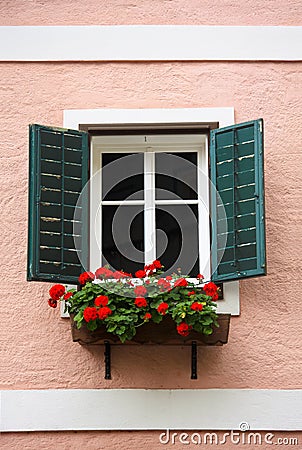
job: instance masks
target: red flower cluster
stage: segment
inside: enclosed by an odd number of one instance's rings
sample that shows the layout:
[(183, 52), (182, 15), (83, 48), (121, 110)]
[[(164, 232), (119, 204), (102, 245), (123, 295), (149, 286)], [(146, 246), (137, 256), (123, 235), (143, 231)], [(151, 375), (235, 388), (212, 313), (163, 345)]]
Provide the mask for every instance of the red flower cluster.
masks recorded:
[(150, 313), (146, 313), (144, 316), (144, 320), (147, 321), (152, 318), (152, 315)]
[(101, 267), (96, 270), (95, 275), (96, 279), (100, 279), (112, 277), (113, 276), (113, 272), (107, 268), (105, 267)]
[(179, 279), (175, 281), (174, 286), (175, 287), (186, 287), (188, 284), (187, 280), (184, 278), (179, 278)]
[(115, 279), (119, 280), (123, 278), (130, 277), (132, 277), (132, 275), (124, 272), (122, 271), (114, 271), (116, 272), (112, 272), (114, 273), (112, 274)]
[(98, 315), (97, 309), (94, 307), (86, 307), (84, 311), (83, 312), (83, 316), (85, 321), (88, 322), (92, 321), (96, 319), (97, 319)]
[(73, 292), (68, 292), (64, 295), (63, 299), (66, 300), (67, 300), (73, 296)]
[(202, 311), (203, 307), (203, 305), (201, 303), (197, 302), (193, 302), (190, 308), (195, 311)]
[(65, 288), (64, 286), (60, 284), (55, 284), (57, 285), (52, 286), (49, 291), (49, 294), (52, 300), (59, 300), (65, 293)]
[(211, 296), (213, 301), (216, 301), (218, 298), (218, 287), (213, 282), (209, 282), (203, 286), (203, 289), (206, 294), (206, 295)]
[(134, 302), (136, 306), (140, 308), (145, 307), (148, 305), (148, 304), (145, 298), (143, 297), (137, 297)]
[(169, 291), (171, 289), (171, 285), (166, 279), (162, 278), (160, 278), (157, 283), (160, 288), (160, 290), (164, 292), (165, 291)]
[(191, 296), (195, 294), (195, 291), (193, 290), (191, 291), (190, 291), (186, 294), (189, 296)]
[(106, 317), (109, 317), (107, 316), (112, 314), (112, 310), (109, 307), (106, 306), (102, 307), (97, 311), (98, 317), (98, 318), (102, 320), (108, 318)]
[(162, 302), (162, 304), (161, 302), (157, 308), (157, 310), (160, 314), (165, 315), (169, 306), (168, 303), (164, 302)]
[(48, 305), (53, 308), (56, 308), (57, 306), (57, 300), (55, 300), (51, 298), (48, 300)]
[(146, 295), (147, 294), (147, 290), (144, 286), (140, 285), (139, 285), (135, 287), (134, 292), (137, 297), (142, 297)]
[(183, 336), (188, 336), (190, 331), (192, 327), (189, 326), (189, 325), (184, 322), (183, 322), (177, 326), (177, 330), (178, 334), (182, 335)]
[(86, 307), (84, 311), (83, 312), (84, 320), (87, 322), (89, 322), (97, 319), (98, 318), (102, 320), (106, 318), (108, 315), (112, 314), (112, 310), (109, 307), (105, 306), (103, 307), (102, 307), (98, 310), (94, 307)]
[(153, 263), (150, 264), (145, 266), (144, 269), (148, 274), (149, 276), (153, 274), (153, 272), (157, 269), (161, 269), (163, 267), (159, 260), (154, 260)]
[(81, 274), (78, 279), (80, 284), (83, 285), (84, 285), (88, 282), (93, 281), (95, 279), (95, 275), (91, 272), (85, 272)]
[(138, 278), (145, 278), (146, 276), (146, 271), (144, 270), (137, 270), (139, 271), (135, 272), (135, 276)]
[(201, 279), (200, 280), (204, 279), (204, 276), (202, 274), (198, 274), (197, 277), (197, 279)]
[(102, 307), (107, 306), (109, 300), (108, 296), (102, 295), (97, 297), (96, 297), (94, 302), (95, 306), (99, 307), (102, 306)]

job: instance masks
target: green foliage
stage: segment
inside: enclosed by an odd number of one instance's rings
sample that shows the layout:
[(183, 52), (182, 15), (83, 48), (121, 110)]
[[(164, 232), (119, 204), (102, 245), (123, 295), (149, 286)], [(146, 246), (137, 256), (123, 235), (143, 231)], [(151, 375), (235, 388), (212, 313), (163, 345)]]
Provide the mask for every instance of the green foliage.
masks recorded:
[[(105, 327), (107, 332), (118, 336), (122, 343), (135, 337), (137, 327), (141, 326), (150, 321), (157, 324), (161, 322), (164, 316), (170, 316), (174, 322), (179, 334), (186, 335), (192, 330), (207, 335), (212, 334), (213, 328), (218, 326), (215, 300), (217, 299), (217, 288), (213, 283), (209, 283), (211, 289), (207, 289), (201, 278), (194, 282), (187, 277), (183, 276), (179, 273), (168, 277), (162, 277), (162, 270), (158, 269), (148, 270), (145, 266), (146, 275), (143, 279), (132, 278), (122, 272), (113, 272), (106, 268), (101, 268), (97, 279), (89, 278), (80, 291), (70, 290), (70, 296), (65, 302), (65, 309), (71, 314), (79, 329), (85, 323), (89, 330), (93, 331), (101, 327)], [(144, 293), (137, 293), (136, 288), (143, 289)]]

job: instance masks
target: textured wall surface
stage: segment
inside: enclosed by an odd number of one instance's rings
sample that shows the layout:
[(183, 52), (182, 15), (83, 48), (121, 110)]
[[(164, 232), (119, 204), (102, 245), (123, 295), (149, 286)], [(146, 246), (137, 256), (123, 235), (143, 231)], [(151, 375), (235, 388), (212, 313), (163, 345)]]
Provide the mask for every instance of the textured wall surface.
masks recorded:
[(99, 0), (87, 0), (83, 3), (76, 0), (53, 0), (49, 1), (37, 0), (8, 0), (0, 3), (0, 25), (81, 25), (146, 24), (231, 25), (302, 25), (302, 9), (300, 0), (268, 0), (264, 2), (260, 0), (235, 1), (231, 0), (192, 0), (185, 2), (181, 0)]
[[(190, 444), (182, 444), (180, 438), (181, 431), (176, 431), (177, 435), (173, 438), (171, 431), (167, 444), (161, 444), (159, 440), (159, 435), (167, 430), (160, 431), (132, 432), (67, 432), (57, 433), (53, 432), (43, 433), (33, 433), (3, 434), (1, 438), (1, 450), (10, 450), (14, 449), (31, 450), (76, 450), (83, 448), (90, 450), (157, 450), (171, 449), (178, 450), (195, 448), (221, 448), (226, 450), (253, 449), (258, 448), (262, 450), (271, 450), (276, 445), (281, 448), (294, 449), (299, 450), (299, 445), (291, 444), (285, 439), (297, 439), (300, 443), (302, 440), (302, 433), (295, 432), (281, 433), (276, 433), (267, 439), (274, 444), (265, 444), (265, 432), (261, 432), (261, 437), (256, 437), (261, 444), (253, 444), (253, 435), (248, 438), (248, 433), (245, 434), (245, 444), (238, 445), (238, 435), (233, 437), (233, 444), (231, 438), (225, 437), (227, 443), (219, 445), (210, 445), (209, 437), (204, 436), (207, 432), (202, 433), (196, 432), (201, 435), (201, 439), (207, 439), (207, 444), (203, 445), (197, 445), (191, 442), (191, 438), (196, 441), (197, 438), (193, 436), (194, 431), (188, 432), (189, 437), (181, 439), (189, 440)], [(219, 432), (217, 435), (218, 443), (224, 440), (223, 433)], [(244, 442), (241, 434), (241, 443)], [(248, 442), (252, 442), (249, 446)], [(281, 439), (284, 441), (277, 441)]]
[[(302, 168), (300, 131), (301, 117), (301, 75), (298, 63), (193, 63), (115, 64), (87, 63), (2, 64), (1, 69), (1, 193), (1, 227), (6, 232), (0, 244), (1, 259), (10, 278), (2, 285), (2, 311), (5, 326), (1, 328), (1, 349), (3, 353), (0, 370), (1, 387), (18, 389), (59, 388), (135, 387), (140, 388), (298, 388), (301, 383), (301, 339), (299, 297), (301, 287), (301, 174)], [(112, 381), (105, 381), (102, 374), (103, 356), (101, 348), (86, 349), (71, 342), (68, 320), (59, 318), (59, 312), (47, 306), (48, 284), (25, 281), (27, 227), (28, 123), (37, 123), (62, 126), (62, 110), (75, 108), (190, 107), (235, 106), (236, 122), (263, 117), (265, 124), (265, 153), (268, 277), (241, 281), (241, 316), (232, 319), (229, 344), (225, 347), (200, 348), (199, 380), (193, 381), (189, 379), (190, 353), (188, 348), (172, 351), (165, 348), (114, 348), (112, 352)]]
[[(302, 315), (299, 296), (302, 290), (301, 263), (301, 193), (302, 154), (301, 133), (302, 74), (300, 63), (220, 63), (126, 63), (1, 63), (0, 92), (0, 148), (1, 168), (0, 225), (2, 232), (0, 243), (0, 257), (3, 269), (1, 288), (2, 324), (0, 331), (0, 389), (119, 388), (218, 388), (301, 389), (301, 325)], [(263, 117), (265, 125), (265, 164), (268, 276), (240, 282), (241, 317), (232, 318), (229, 344), (223, 347), (199, 348), (199, 380), (190, 381), (190, 352), (188, 348), (168, 349), (164, 347), (112, 348), (112, 381), (103, 380), (103, 347), (87, 349), (71, 342), (68, 320), (59, 318), (59, 312), (47, 306), (49, 284), (26, 282), (28, 151), (28, 123), (62, 126), (64, 109), (99, 108), (179, 108), (234, 106), (237, 122)], [(135, 2), (123, 1), (28, 1), (21, 0), (0, 2), (0, 25), (36, 25), (167, 24), (244, 25), (299, 25), (302, 21), (301, 1), (203, 1), (192, 0), (188, 2), (155, 0)], [(158, 442), (158, 432), (131, 432), (8, 433), (1, 437), (1, 448), (6, 449), (109, 449), (153, 449), (163, 447)], [(223, 447), (231, 450), (239, 446), (230, 444)], [(302, 438), (301, 434), (291, 432), (291, 436)], [(183, 448), (180, 443), (170, 448)]]

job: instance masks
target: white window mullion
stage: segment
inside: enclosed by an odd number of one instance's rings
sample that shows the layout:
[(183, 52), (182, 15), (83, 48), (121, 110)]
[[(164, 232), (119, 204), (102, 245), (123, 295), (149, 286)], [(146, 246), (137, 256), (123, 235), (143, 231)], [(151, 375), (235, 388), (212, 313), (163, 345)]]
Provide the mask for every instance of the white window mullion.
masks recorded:
[(144, 216), (145, 222), (145, 233), (144, 237), (145, 251), (145, 263), (149, 264), (156, 259), (156, 236), (155, 213), (155, 153), (151, 147), (147, 147), (145, 152), (144, 165), (144, 182), (145, 204)]
[(198, 176), (197, 180), (198, 186), (198, 198), (199, 202), (198, 211), (198, 218), (199, 224), (198, 228), (199, 238), (199, 270), (204, 276), (206, 280), (209, 280), (211, 276), (210, 257), (209, 248), (210, 250), (210, 233), (209, 212), (210, 208), (209, 203), (209, 189), (208, 166), (208, 141), (205, 139), (205, 144), (204, 151), (198, 151), (197, 158)]

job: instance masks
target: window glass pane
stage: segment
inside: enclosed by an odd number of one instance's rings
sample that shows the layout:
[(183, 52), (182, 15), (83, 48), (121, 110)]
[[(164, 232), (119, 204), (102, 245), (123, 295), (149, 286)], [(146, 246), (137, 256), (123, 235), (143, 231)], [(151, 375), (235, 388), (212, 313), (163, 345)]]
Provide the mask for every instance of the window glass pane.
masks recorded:
[(123, 270), (133, 274), (144, 266), (144, 216), (143, 205), (139, 206), (102, 206), (102, 265), (109, 264), (116, 270)]
[(178, 198), (183, 199), (197, 199), (197, 152), (176, 152), (174, 153), (155, 153), (155, 165), (156, 175), (155, 179), (156, 193), (156, 199), (161, 200), (165, 200)]
[(144, 157), (143, 153), (102, 153), (102, 184), (103, 200), (126, 200), (129, 196), (131, 200), (142, 200), (144, 197), (143, 188), (144, 190), (144, 177), (143, 173), (144, 169)]
[(181, 267), (182, 273), (194, 277), (199, 273), (198, 240), (198, 205), (158, 205), (156, 208), (156, 253), (157, 257), (165, 267), (165, 271), (170, 273), (175, 271)]

